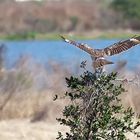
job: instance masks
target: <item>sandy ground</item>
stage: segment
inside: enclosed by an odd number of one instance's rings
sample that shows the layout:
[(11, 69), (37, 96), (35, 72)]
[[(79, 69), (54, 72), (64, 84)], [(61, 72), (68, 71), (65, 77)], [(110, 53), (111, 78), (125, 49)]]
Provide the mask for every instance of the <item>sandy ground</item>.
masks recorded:
[[(69, 129), (65, 128), (67, 127), (62, 127), (57, 123), (44, 122), (30, 123), (30, 121), (28, 120), (10, 120), (6, 121), (1, 121), (0, 124), (0, 140), (55, 140), (57, 136), (57, 132), (59, 131), (63, 132)], [(128, 135), (128, 138), (131, 140), (140, 140), (140, 138), (137, 138), (132, 135)]]
[(31, 123), (27, 120), (10, 120), (6, 121), (1, 121), (0, 124), (0, 140), (55, 140), (56, 136), (57, 138), (57, 132), (59, 131), (63, 131), (67, 129), (63, 127), (63, 129), (59, 124), (55, 124), (48, 122), (43, 122)]

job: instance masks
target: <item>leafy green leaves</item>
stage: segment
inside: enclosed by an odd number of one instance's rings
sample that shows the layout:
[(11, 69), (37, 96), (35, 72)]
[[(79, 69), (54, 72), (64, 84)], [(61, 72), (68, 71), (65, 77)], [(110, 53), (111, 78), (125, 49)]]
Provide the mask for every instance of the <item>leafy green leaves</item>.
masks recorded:
[(66, 106), (65, 107), (63, 111), (63, 118), (58, 118), (57, 120), (61, 123), (59, 124), (68, 126), (70, 128), (70, 132), (67, 132), (65, 136), (66, 137), (62, 136), (61, 132), (58, 132), (58, 136), (57, 139), (64, 140), (99, 140), (103, 139), (108, 140), (125, 140), (126, 138), (125, 133), (129, 132), (133, 133), (138, 136), (138, 133), (134, 131), (140, 124), (139, 122), (135, 124), (134, 125), (133, 120), (134, 114), (131, 108), (129, 108), (125, 110), (121, 104), (120, 100), (118, 96), (124, 92), (124, 88), (120, 85), (116, 84), (115, 80), (117, 76), (117, 73), (111, 73), (107, 75), (105, 73), (101, 73), (97, 78), (96, 75), (97, 74), (87, 71), (78, 77), (75, 77), (71, 76), (70, 78), (66, 78), (66, 82), (69, 89), (65, 94), (64, 96), (70, 99), (70, 104)]

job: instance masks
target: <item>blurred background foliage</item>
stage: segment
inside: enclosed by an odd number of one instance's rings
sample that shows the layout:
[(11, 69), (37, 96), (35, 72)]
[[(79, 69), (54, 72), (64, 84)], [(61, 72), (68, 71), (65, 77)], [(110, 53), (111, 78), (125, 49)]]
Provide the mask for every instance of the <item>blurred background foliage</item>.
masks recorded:
[(0, 36), (7, 35), (6, 39), (13, 39), (17, 37), (26, 39), (30, 38), (35, 39), (37, 34), (57, 33), (60, 32), (80, 34), (84, 34), (87, 32), (91, 32), (95, 30), (101, 31), (106, 30), (126, 30), (133, 31), (135, 30), (140, 31), (140, 14), (139, 10), (140, 8), (140, 4), (139, 0), (103, 0), (105, 1), (97, 0), (50, 0), (34, 1), (18, 2), (14, 0), (0, 0)]
[[(138, 35), (140, 28), (140, 12), (139, 14), (140, 4), (138, 0), (129, 1), (129, 0), (79, 0), (43, 0), (39, 2), (35, 1), (22, 2), (18, 2), (14, 0), (0, 0), (0, 38), (3, 39), (4, 38), (8, 40), (16, 40), (14, 39), (22, 40), (43, 38), (54, 39), (54, 35), (58, 38), (58, 33), (63, 33), (72, 35), (76, 35), (74, 39), (85, 36), (90, 40), (92, 36), (96, 37), (101, 32), (100, 38), (106, 39), (107, 37), (112, 38), (120, 37), (122, 38), (125, 36), (130, 37), (130, 33), (136, 32)], [(47, 104), (52, 104), (52, 99), (53, 93), (60, 92), (66, 88), (65, 85), (64, 78), (72, 74), (73, 73), (77, 74), (80, 72), (78, 64), (73, 66), (74, 70), (73, 71), (69, 63), (69, 67), (52, 60), (48, 60), (45, 65), (38, 63), (31, 57), (25, 54), (18, 59), (13, 66), (12, 69), (5, 69), (5, 59), (6, 46), (2, 44), (0, 48), (0, 102), (0, 119), (5, 118), (28, 117), (34, 116), (35, 112), (45, 107), (47, 102)], [(139, 98), (138, 97), (133, 100), (138, 100), (138, 101), (133, 101), (137, 105), (134, 105), (131, 103), (134, 108), (135, 112), (140, 112), (139, 106)], [(131, 72), (134, 75), (140, 75), (140, 74), (136, 74), (125, 69), (122, 75), (126, 75), (131, 76)], [(135, 89), (135, 95), (138, 95), (139, 87), (137, 90)], [(131, 89), (136, 87), (131, 86), (129, 95), (131, 95)], [(15, 111), (10, 109), (16, 106)], [(139, 68), (136, 70), (139, 72)], [(9, 112), (9, 115), (6, 113)]]
[(111, 3), (112, 8), (116, 11), (118, 11), (123, 14), (124, 20), (128, 20), (128, 21), (133, 29), (140, 29), (140, 11), (139, 13), (140, 7), (140, 1), (138, 0), (132, 0), (134, 1), (130, 0), (113, 0), (112, 5)]

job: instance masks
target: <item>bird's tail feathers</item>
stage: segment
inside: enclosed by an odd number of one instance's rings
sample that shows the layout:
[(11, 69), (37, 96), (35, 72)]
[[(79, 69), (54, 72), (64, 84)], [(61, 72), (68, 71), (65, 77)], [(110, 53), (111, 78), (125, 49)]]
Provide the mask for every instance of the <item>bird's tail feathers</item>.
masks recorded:
[(97, 60), (93, 62), (93, 65), (94, 69), (105, 66), (105, 65), (114, 64), (112, 61), (109, 61), (105, 59), (97, 59)]

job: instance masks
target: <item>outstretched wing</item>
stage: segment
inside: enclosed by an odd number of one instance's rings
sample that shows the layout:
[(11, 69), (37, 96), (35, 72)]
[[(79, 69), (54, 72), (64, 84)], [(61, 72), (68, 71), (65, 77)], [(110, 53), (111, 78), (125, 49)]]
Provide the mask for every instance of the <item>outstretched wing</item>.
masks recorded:
[(77, 47), (83, 50), (91, 55), (95, 54), (94, 53), (93, 49), (86, 44), (77, 43), (76, 41), (70, 40), (61, 35), (60, 36), (64, 41)]
[(98, 59), (95, 61), (93, 61), (93, 65), (94, 69), (101, 67), (105, 65), (111, 64), (115, 64), (114, 63), (105, 59)]
[(110, 46), (103, 49), (105, 55), (109, 55), (109, 56), (121, 53), (121, 52), (125, 51), (138, 44), (140, 44), (140, 36), (137, 36), (139, 37), (135, 37), (124, 41), (121, 41)]

